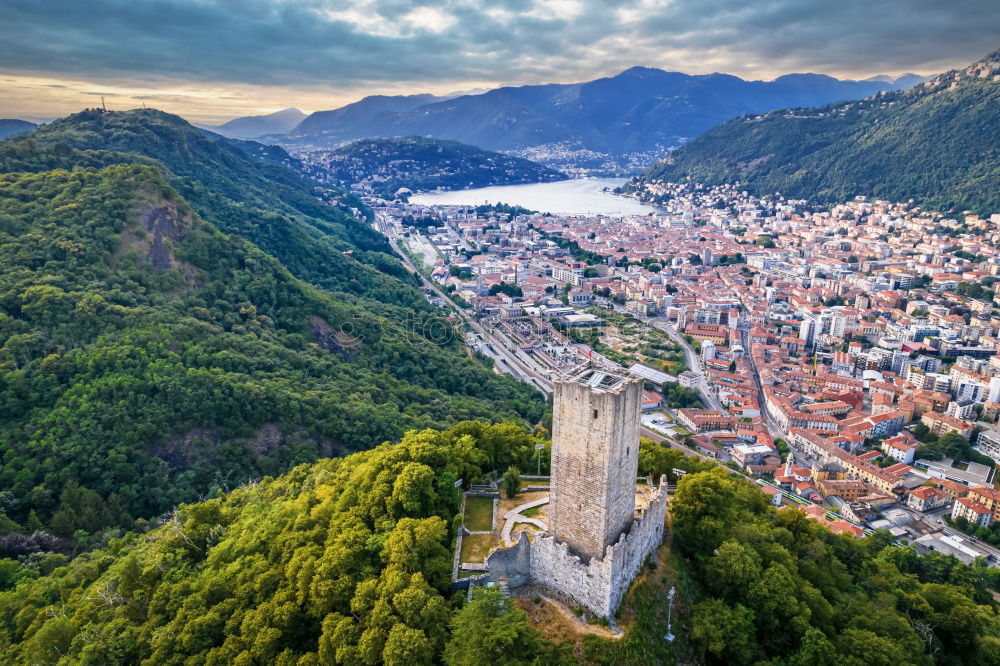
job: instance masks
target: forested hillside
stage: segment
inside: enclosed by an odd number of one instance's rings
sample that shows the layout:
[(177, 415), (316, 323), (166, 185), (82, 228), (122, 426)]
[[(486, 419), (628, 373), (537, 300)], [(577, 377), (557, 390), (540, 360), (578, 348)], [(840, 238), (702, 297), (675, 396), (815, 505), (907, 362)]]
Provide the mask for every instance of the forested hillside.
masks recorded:
[(458, 479), (476, 479), (485, 470), (529, 463), (536, 439), (517, 426), (465, 423), (445, 432), (411, 432), (400, 442), (344, 458), (299, 467), (279, 479), (257, 482), (223, 497), (179, 508), (162, 526), (146, 534), (117, 539), (108, 550), (83, 555), (50, 575), (31, 580), (32, 572), (18, 571), (0, 559), (0, 566), (27, 578), (14, 590), (0, 593), (0, 662), (7, 664), (87, 663), (92, 664), (386, 664), (404, 666), (433, 663), (449, 650), (465, 664), (574, 664), (557, 648), (542, 643), (521, 612), (507, 612), (507, 600), (488, 595), (457, 613), (450, 596), (451, 547), (459, 504)]
[(883, 93), (860, 101), (842, 102), (811, 109), (788, 109), (737, 119), (717, 126), (675, 151), (667, 160), (650, 168), (625, 189), (650, 199), (643, 186), (648, 183), (690, 180), (710, 184), (739, 183), (758, 194), (780, 192), (787, 196), (834, 204), (860, 194), (903, 202), (912, 199), (934, 209), (960, 212), (968, 208), (986, 215), (1000, 210), (1000, 114), (1000, 51), (962, 70), (949, 72), (906, 91)]
[[(863, 540), (831, 533), (795, 509), (775, 510), (757, 487), (719, 467), (712, 470), (649, 441), (642, 444), (641, 473), (669, 472), (671, 465), (687, 469), (671, 502), (672, 526), (666, 547), (645, 567), (625, 599), (618, 622), (626, 635), (619, 640), (551, 634), (552, 626), (533, 627), (522, 608), (541, 604), (537, 597), (514, 602), (495, 590), (480, 590), (468, 604), (464, 593), (450, 594), (449, 579), (459, 503), (456, 481), (473, 482), (490, 470), (530, 466), (537, 438), (517, 425), (465, 422), (445, 431), (415, 431), (370, 451), (298, 467), (278, 479), (265, 479), (208, 501), (183, 506), (146, 534), (130, 534), (68, 563), (59, 556), (0, 562), (0, 661), (6, 664), (137, 663), (396, 664), (503, 665), (696, 663), (789, 666), (860, 666), (870, 664), (1000, 664), (1000, 622), (990, 589), (996, 589), (997, 571), (979, 563), (970, 567), (942, 554), (920, 557), (880, 535)], [(677, 641), (667, 645), (665, 593), (672, 585), (679, 591), (672, 618)]]
[(718, 468), (681, 480), (671, 505), (675, 546), (688, 558), (699, 589), (687, 626), (703, 662), (715, 664), (788, 664), (794, 666), (859, 666), (867, 664), (1000, 664), (1000, 619), (991, 590), (997, 590), (1000, 572), (980, 561), (968, 567), (953, 557), (933, 553), (918, 557), (912, 548), (895, 546), (888, 532), (861, 539), (832, 533), (795, 508), (775, 509), (757, 487)]
[(387, 240), (345, 212), (348, 206), (361, 205), (341, 192), (325, 188), (293, 169), (300, 164), (280, 148), (247, 141), (230, 140), (199, 130), (179, 117), (150, 108), (121, 112), (103, 112), (95, 108), (46, 124), (26, 137), (13, 137), (0, 144), (0, 172), (33, 171), (141, 162), (161, 167), (170, 183), (202, 217), (225, 232), (242, 236), (281, 261), (294, 275), (347, 298), (370, 297), (365, 305), (386, 311), (383, 302), (428, 309), (416, 289), (386, 276), (409, 279), (399, 262), (389, 256)]
[[(467, 418), (522, 418), (533, 423), (541, 417), (544, 404), (530, 388), (495, 374), (487, 366), (468, 357), (460, 342), (441, 334), (451, 326), (430, 311), (406, 306), (407, 291), (420, 295), (400, 280), (348, 259), (359, 277), (371, 279), (368, 294), (398, 291), (388, 319), (366, 304), (379, 302), (315, 289), (291, 275), (280, 263), (243, 239), (221, 234), (170, 186), (162, 170), (149, 165), (122, 164), (110, 167), (0, 175), (0, 490), (0, 557), (43, 551), (76, 552), (173, 507), (316, 458), (368, 448), (415, 427), (445, 424)], [(76, 153), (58, 143), (40, 156), (120, 161), (122, 154)], [(24, 142), (0, 146), (33, 158)], [(27, 535), (42, 528), (65, 541)], [(244, 219), (260, 214), (248, 205)], [(188, 187), (209, 191), (193, 179)]]
[(402, 187), (412, 191), (440, 189), (455, 189), (526, 183), (549, 182), (567, 179), (564, 174), (527, 160), (485, 150), (458, 142), (411, 136), (401, 138), (360, 140), (330, 151), (319, 150), (303, 153), (302, 158), (308, 172), (320, 181), (343, 187), (360, 185), (370, 187), (375, 194), (387, 199), (395, 198)]
[(0, 139), (14, 135), (29, 132), (36, 128), (36, 124), (16, 119), (0, 119)]

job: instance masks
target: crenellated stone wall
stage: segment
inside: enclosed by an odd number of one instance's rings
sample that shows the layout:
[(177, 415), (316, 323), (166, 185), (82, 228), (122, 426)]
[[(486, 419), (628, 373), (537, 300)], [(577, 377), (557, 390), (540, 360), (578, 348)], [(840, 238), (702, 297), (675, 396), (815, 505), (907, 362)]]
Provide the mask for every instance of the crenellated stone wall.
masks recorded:
[(666, 479), (662, 476), (659, 486), (653, 490), (650, 503), (632, 523), (629, 530), (621, 535), (617, 543), (607, 546), (602, 558), (591, 557), (587, 562), (571, 551), (567, 544), (546, 533), (536, 536), (530, 547), (530, 581), (580, 604), (603, 617), (612, 618), (629, 586), (648, 556), (662, 543), (667, 499)]

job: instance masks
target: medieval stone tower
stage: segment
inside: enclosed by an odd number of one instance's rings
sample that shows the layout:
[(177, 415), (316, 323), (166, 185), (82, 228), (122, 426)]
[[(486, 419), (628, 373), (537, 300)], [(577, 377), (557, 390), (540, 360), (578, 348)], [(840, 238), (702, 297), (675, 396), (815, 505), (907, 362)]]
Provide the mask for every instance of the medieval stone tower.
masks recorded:
[(629, 527), (634, 515), (642, 391), (640, 382), (636, 378), (624, 377), (587, 367), (573, 376), (560, 380), (555, 384), (549, 517), (549, 534), (586, 559), (603, 558), (607, 546), (614, 544)]
[(532, 538), (523, 530), (515, 547), (496, 549), (487, 557), (484, 579), (514, 587), (532, 583), (610, 620), (644, 561), (662, 543), (667, 500), (666, 476), (653, 480), (641, 491), (644, 499), (636, 511), (637, 475), (642, 386), (638, 380), (587, 367), (555, 384), (550, 491), (545, 530)]

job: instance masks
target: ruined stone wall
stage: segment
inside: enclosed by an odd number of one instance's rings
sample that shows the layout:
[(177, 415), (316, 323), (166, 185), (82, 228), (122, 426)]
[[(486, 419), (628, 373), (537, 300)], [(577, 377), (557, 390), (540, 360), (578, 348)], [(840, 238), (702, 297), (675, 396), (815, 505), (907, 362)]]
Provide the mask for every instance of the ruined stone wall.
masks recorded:
[(610, 551), (613, 562), (611, 567), (612, 573), (610, 599), (611, 609), (616, 609), (648, 556), (663, 543), (665, 518), (668, 497), (666, 477), (662, 476), (658, 486), (653, 491), (649, 503), (641, 513), (641, 517), (634, 521), (630, 529)]
[(567, 544), (556, 540), (553, 536), (546, 534), (536, 536), (531, 545), (530, 562), (530, 578), (532, 582), (566, 599), (580, 604), (603, 617), (610, 617), (613, 613), (611, 606), (611, 560), (592, 558), (586, 563), (577, 555), (570, 551)]
[(511, 548), (499, 548), (490, 553), (486, 560), (487, 577), (489, 581), (499, 584), (504, 581), (511, 587), (517, 587), (528, 582), (530, 575), (530, 551), (533, 546), (526, 531), (521, 531), (519, 541)]
[(641, 411), (641, 383), (630, 377), (612, 389), (595, 390), (577, 380), (561, 381), (556, 384), (554, 403), (550, 501), (548, 513), (549, 532), (556, 540), (564, 543), (585, 559), (602, 558), (606, 547), (616, 542), (632, 520), (634, 509), (634, 494), (639, 442), (639, 415)]
[(611, 618), (632, 581), (649, 554), (662, 543), (667, 496), (665, 476), (654, 490), (649, 504), (615, 544), (607, 546), (602, 558), (595, 558), (585, 561), (571, 551), (566, 544), (547, 533), (537, 536), (531, 544), (530, 557), (530, 580), (586, 607), (601, 616)]

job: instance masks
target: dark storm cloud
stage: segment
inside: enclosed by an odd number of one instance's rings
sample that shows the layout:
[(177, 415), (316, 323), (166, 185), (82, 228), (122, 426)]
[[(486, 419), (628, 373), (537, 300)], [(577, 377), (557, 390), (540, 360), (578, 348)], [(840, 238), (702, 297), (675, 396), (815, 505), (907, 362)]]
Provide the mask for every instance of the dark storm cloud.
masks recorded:
[[(802, 68), (883, 68), (889, 70), (918, 69), (948, 61), (964, 62), (981, 56), (1000, 47), (1000, 15), (989, 0), (841, 0), (822, 2), (807, 0), (767, 0), (763, 2), (734, 2), (730, 0), (701, 0), (696, 3), (674, 3), (669, 10), (652, 14), (640, 27), (641, 40), (660, 43), (667, 48), (701, 48), (708, 52), (723, 49), (732, 54), (769, 62), (782, 62)], [(684, 34), (671, 34), (680, 27)]]
[(0, 71), (91, 78), (154, 78), (258, 84), (355, 86), (382, 81), (546, 80), (605, 73), (639, 63), (693, 71), (869, 71), (932, 70), (943, 63), (962, 64), (1000, 46), (1000, 15), (986, 0), (675, 0), (509, 0), (505, 2), (368, 0), (269, 0), (6, 0), (0, 30)]

